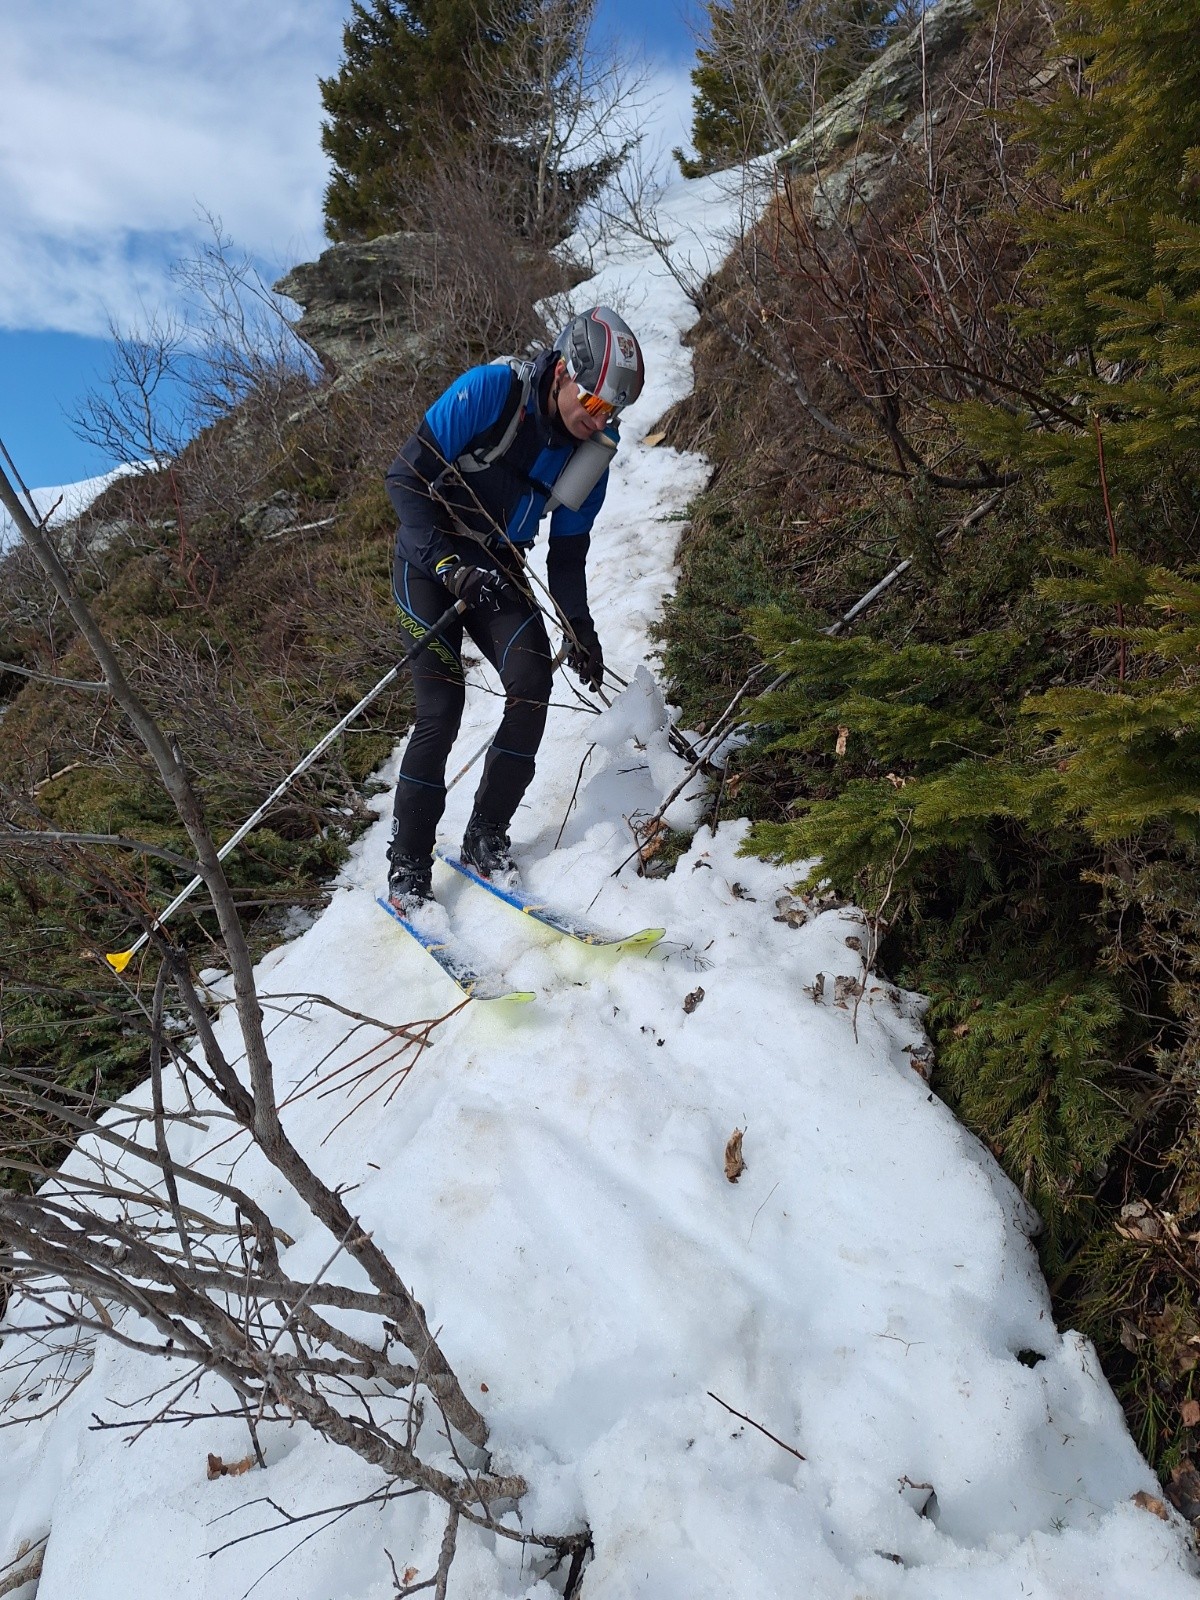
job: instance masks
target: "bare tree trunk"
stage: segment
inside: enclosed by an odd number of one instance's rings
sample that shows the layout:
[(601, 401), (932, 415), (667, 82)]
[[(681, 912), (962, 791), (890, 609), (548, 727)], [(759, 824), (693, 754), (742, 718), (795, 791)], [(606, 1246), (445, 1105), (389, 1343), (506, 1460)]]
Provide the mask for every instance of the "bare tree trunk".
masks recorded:
[[(235, 1111), (272, 1165), (280, 1171), (326, 1228), (357, 1259), (376, 1288), (395, 1302), (399, 1330), (418, 1363), (442, 1385), (438, 1398), (450, 1423), (473, 1444), (482, 1448), (487, 1439), (487, 1423), (464, 1394), (429, 1329), (423, 1308), (407, 1289), (388, 1260), (349, 1211), (337, 1193), (319, 1179), (287, 1137), (278, 1114), (272, 1068), (268, 1054), (250, 956), (230, 889), (177, 745), (167, 739), (134, 690), (91, 611), (78, 594), (46, 530), (33, 522), (5, 474), (0, 470), (0, 499), (96, 658), (114, 698), (128, 716), (156, 768), (195, 849), (199, 872), (210, 893), (232, 973), (237, 1014), (243, 1037), (250, 1080), (249, 1095), (228, 1067), (221, 1082)], [(202, 1028), (207, 1022), (201, 1009), (194, 1018)], [(222, 1060), (218, 1049), (209, 1060)], [(210, 1032), (206, 1045), (216, 1046)]]

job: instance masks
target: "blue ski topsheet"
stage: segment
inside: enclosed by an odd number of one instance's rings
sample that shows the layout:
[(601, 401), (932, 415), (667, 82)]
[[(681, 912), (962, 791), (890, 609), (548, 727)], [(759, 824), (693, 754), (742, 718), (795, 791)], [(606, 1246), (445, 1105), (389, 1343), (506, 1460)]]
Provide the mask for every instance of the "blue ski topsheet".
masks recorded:
[(517, 910), (559, 933), (591, 946), (620, 952), (649, 950), (665, 935), (665, 928), (648, 928), (626, 935), (615, 933), (601, 927), (584, 917), (563, 911), (548, 904), (540, 897), (519, 887), (506, 885), (487, 878), (439, 846), (435, 854), (447, 865)]
[(453, 940), (424, 930), (404, 916), (385, 896), (377, 896), (377, 903), (413, 937), (466, 996), (472, 1000), (528, 1002), (536, 998), (532, 992), (511, 990), (495, 975), (477, 973), (455, 950)]

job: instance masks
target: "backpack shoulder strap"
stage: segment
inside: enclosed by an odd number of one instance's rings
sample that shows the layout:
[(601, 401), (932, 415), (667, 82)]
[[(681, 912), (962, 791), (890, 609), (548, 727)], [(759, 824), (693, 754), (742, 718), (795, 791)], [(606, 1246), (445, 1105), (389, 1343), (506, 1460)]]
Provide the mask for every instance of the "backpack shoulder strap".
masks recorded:
[(534, 376), (534, 361), (514, 356), (500, 358), (495, 364), (509, 366), (513, 380), (499, 419), (473, 441), (471, 448), (458, 457), (454, 464), (460, 473), (467, 474), (483, 470), (505, 454), (513, 443), (529, 402)]

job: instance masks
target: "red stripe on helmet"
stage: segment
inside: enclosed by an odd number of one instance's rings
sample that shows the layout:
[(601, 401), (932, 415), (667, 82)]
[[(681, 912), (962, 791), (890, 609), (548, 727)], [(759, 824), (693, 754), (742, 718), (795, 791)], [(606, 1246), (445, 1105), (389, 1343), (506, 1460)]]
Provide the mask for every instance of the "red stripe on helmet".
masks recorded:
[(597, 322), (604, 330), (606, 338), (604, 357), (600, 373), (593, 387), (593, 391), (603, 399), (603, 387), (607, 372), (613, 341), (612, 331), (607, 322), (598, 317), (596, 313), (601, 308), (597, 307), (591, 313), (591, 319)]

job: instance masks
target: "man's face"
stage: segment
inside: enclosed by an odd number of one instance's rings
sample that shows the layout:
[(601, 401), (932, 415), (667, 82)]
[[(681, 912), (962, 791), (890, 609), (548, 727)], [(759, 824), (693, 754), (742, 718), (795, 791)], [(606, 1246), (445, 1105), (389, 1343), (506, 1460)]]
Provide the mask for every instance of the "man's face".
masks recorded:
[(608, 419), (593, 416), (586, 411), (580, 401), (578, 384), (567, 375), (565, 363), (559, 362), (556, 372), (554, 391), (559, 417), (566, 431), (577, 440), (583, 441), (602, 431)]

